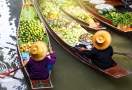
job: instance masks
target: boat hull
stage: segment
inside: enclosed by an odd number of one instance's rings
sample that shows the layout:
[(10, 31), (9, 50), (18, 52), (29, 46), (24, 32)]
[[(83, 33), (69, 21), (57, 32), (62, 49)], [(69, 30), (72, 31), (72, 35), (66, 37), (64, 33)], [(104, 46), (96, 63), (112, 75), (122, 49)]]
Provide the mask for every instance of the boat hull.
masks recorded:
[[(69, 13), (65, 10), (64, 11), (63, 6), (60, 7), (63, 7), (59, 9), (62, 11), (69, 17), (73, 20), (74, 20), (82, 26), (86, 28), (85, 29), (89, 31), (90, 30), (97, 30), (95, 31), (99, 30), (106, 29), (106, 27), (100, 26), (98, 21), (94, 18), (93, 19), (95, 23), (97, 26), (98, 27), (90, 27), (90, 25), (81, 19), (76, 18), (75, 16)], [(51, 0), (52, 3), (56, 4), (57, 7), (58, 5), (55, 1)], [(79, 7), (80, 7), (80, 6), (79, 5)]]
[[(38, 90), (48, 88), (53, 88), (53, 85), (50, 78), (51, 73), (49, 73), (49, 76), (47, 80), (31, 80), (30, 78), (26, 67), (24, 67), (23, 70), (24, 74), (28, 79), (30, 83), (31, 87), (32, 90), (36, 89), (40, 89)], [(17, 33), (17, 47), (18, 57), (22, 65), (23, 65), (24, 59), (23, 61), (22, 54), (22, 53), (20, 49), (19, 41), (18, 40), (20, 39), (19, 36), (19, 32), (20, 22), (22, 15), (22, 10), (23, 10), (25, 6), (31, 6), (35, 8), (33, 4), (27, 3), (29, 4), (24, 4), (21, 10), (21, 13), (18, 25)], [(50, 47), (50, 41), (48, 35), (48, 33), (46, 33), (46, 34), (48, 38), (48, 44)], [(43, 24), (44, 31), (46, 29), (44, 25)], [(38, 16), (40, 20), (41, 21), (40, 17), (39, 16), (38, 14)]]
[[(88, 30), (94, 30), (98, 31), (99, 30), (105, 29), (107, 28), (99, 25), (95, 28), (90, 27), (89, 24), (83, 21), (76, 18), (68, 13), (62, 9), (61, 10), (72, 19), (79, 23), (81, 25), (86, 28), (86, 30), (90, 31)], [(100, 23), (95, 19), (94, 19), (95, 23)]]
[[(132, 31), (131, 27), (130, 29), (121, 29), (116, 26), (112, 23), (113, 22), (105, 18), (97, 13), (97, 8), (96, 10), (90, 2), (89, 5), (87, 5), (81, 0), (79, 0), (77, 1), (80, 6), (88, 12), (90, 13), (97, 19), (106, 25), (111, 27), (115, 30), (122, 32), (129, 33), (127, 32), (132, 32)], [(92, 7), (91, 8), (91, 6), (92, 6)]]

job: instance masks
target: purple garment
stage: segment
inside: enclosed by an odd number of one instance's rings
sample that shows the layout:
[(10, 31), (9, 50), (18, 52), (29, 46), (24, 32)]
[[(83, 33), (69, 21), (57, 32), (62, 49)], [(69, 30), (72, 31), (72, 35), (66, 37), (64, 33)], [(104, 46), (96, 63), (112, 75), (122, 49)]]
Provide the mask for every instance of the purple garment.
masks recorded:
[(35, 80), (42, 80), (43, 79), (44, 80), (48, 78), (49, 74), (47, 69), (47, 65), (50, 64), (54, 64), (56, 60), (56, 56), (53, 54), (50, 55), (51, 58), (46, 57), (42, 60), (40, 61), (36, 61), (31, 58), (29, 60), (27, 64), (26, 65), (27, 68), (29, 73), (30, 79)]

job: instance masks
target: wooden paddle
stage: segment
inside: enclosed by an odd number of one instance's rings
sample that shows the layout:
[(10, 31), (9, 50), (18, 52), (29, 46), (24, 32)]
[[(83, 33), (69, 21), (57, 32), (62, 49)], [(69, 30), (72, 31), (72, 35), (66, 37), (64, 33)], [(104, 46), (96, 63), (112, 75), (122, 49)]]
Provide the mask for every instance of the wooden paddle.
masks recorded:
[(117, 54), (127, 56), (132, 57), (132, 53), (124, 53), (114, 52), (114, 54)]
[(26, 66), (22, 66), (20, 67), (15, 69), (8, 72), (4, 73), (0, 75), (0, 78), (2, 78), (9, 75), (9, 74), (14, 72)]
[[(114, 52), (114, 54), (124, 55), (125, 56), (132, 57), (132, 53), (126, 53)], [(80, 47), (74, 47), (77, 49), (82, 48)]]
[[(15, 69), (8, 72), (4, 73), (0, 75), (0, 78), (2, 78), (9, 75), (10, 74), (26, 66), (22, 66), (20, 67)], [(49, 54), (45, 55), (47, 56), (51, 55)]]

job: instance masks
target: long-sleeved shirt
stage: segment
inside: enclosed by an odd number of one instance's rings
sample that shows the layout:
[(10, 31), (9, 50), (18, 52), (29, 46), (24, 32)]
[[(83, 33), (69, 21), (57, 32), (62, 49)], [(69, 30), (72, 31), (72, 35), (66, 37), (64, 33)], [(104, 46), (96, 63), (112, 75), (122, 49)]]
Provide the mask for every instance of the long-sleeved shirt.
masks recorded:
[(84, 52), (84, 56), (85, 54), (90, 60), (91, 58), (91, 62), (98, 67), (102, 69), (106, 69), (111, 67), (113, 62), (112, 56), (113, 54), (113, 49), (110, 45), (107, 49), (103, 50), (99, 50), (95, 48), (94, 47), (91, 51), (87, 50), (84, 50), (83, 54)]
[(30, 58), (27, 64), (26, 65), (27, 68), (29, 73), (30, 79), (35, 80), (42, 80), (43, 79), (44, 80), (48, 78), (49, 74), (47, 69), (47, 65), (50, 64), (54, 64), (56, 60), (56, 57), (53, 53), (52, 55), (51, 53), (50, 58), (49, 57), (45, 57), (44, 59), (40, 61), (37, 61), (33, 60), (30, 56)]

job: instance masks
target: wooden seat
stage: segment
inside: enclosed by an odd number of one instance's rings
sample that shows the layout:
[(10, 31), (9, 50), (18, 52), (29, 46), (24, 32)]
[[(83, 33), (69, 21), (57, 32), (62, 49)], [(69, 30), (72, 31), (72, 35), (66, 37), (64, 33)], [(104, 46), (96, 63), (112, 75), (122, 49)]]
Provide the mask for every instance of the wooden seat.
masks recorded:
[(130, 72), (127, 71), (123, 69), (118, 66), (113, 66), (115, 67), (112, 67), (108, 69), (105, 70), (105, 72), (118, 78), (119, 77), (121, 77), (129, 74)]
[(38, 88), (41, 87), (39, 88), (46, 87), (50, 87), (51, 85), (50, 86), (50, 81), (48, 80), (31, 80), (31, 82), (33, 86), (33, 88)]

